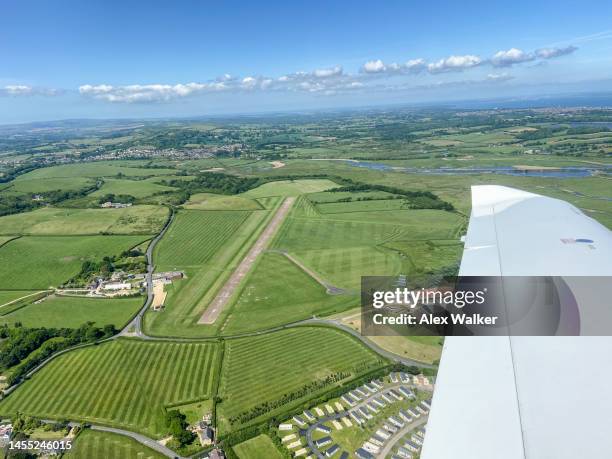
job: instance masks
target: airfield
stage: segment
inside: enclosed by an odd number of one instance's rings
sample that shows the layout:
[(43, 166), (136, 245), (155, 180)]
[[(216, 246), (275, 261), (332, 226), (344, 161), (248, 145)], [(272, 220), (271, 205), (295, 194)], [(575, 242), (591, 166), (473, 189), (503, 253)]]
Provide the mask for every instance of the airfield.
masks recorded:
[[(391, 139), (367, 140), (356, 132), (374, 128), (356, 119), (351, 126), (355, 133), (342, 138), (308, 132), (273, 136), (283, 158), (266, 157), (267, 149), (246, 157), (107, 159), (37, 168), (0, 185), (0, 195), (12, 199), (43, 199), (57, 189), (74, 192), (63, 201), (0, 217), (0, 325), (75, 329), (89, 321), (98, 326), (113, 325), (119, 334), (95, 344), (87, 343), (46, 361), (0, 401), (0, 419), (21, 413), (51, 420), (63, 419), (142, 435), (157, 444), (166, 436), (165, 411), (179, 409), (194, 424), (206, 413), (212, 414), (219, 443), (243, 459), (287, 456), (279, 442), (278, 424), (363, 382), (386, 378), (396, 365), (411, 367), (432, 377), (438, 365), (443, 341), (435, 337), (360, 337), (359, 331), (360, 276), (454, 273), (459, 265), (470, 207), (469, 190), (472, 184), (503, 184), (569, 201), (608, 227), (612, 227), (609, 157), (597, 154), (599, 147), (611, 151), (610, 133), (554, 133), (538, 141), (560, 151), (583, 143), (594, 156), (544, 155), (526, 134), (533, 128), (450, 129), (443, 133), (434, 127), (407, 143)], [(88, 429), (76, 441), (76, 452), (87, 457), (163, 457), (164, 448), (151, 449), (132, 437)], [(94, 287), (88, 262), (98, 270), (109, 264), (122, 273)], [(110, 195), (130, 198), (129, 206), (103, 208), (104, 198)], [(340, 444), (352, 447), (358, 443), (348, 429), (337, 435)], [(148, 281), (159, 296), (155, 308), (143, 308), (148, 299)], [(176, 450), (184, 458), (204, 449), (196, 443)], [(562, 176), (567, 167), (583, 171), (585, 167), (596, 169), (583, 176)], [(443, 172), (440, 168), (483, 168), (471, 174)], [(92, 143), (74, 141), (75, 148), (92, 148)], [(8, 378), (16, 368), (0, 368), (1, 375)], [(364, 441), (371, 432), (366, 429), (354, 437)], [(94, 292), (109, 284), (105, 294), (95, 296)], [(215, 127), (200, 126), (207, 134)]]

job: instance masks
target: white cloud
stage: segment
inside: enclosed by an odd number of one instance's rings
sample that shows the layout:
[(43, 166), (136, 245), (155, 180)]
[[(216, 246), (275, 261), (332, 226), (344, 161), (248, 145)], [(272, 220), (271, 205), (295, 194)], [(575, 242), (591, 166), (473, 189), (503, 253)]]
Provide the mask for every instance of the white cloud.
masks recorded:
[(404, 65), (404, 66), (408, 71), (413, 73), (417, 73), (425, 69), (426, 69), (427, 65), (426, 61), (421, 58), (417, 58), (419, 59), (412, 59), (407, 61)]
[(313, 71), (313, 75), (318, 78), (326, 78), (339, 76), (343, 74), (343, 67), (338, 65), (331, 68), (317, 69)]
[(539, 58), (544, 59), (549, 59), (566, 55), (570, 54), (574, 52), (578, 49), (576, 46), (570, 46), (572, 45), (562, 48), (544, 48), (536, 50), (535, 53)]
[(432, 73), (436, 73), (452, 71), (460, 71), (480, 65), (483, 62), (481, 58), (475, 55), (461, 55), (459, 56), (453, 55), (433, 63), (428, 64), (427, 69)]
[(219, 91), (225, 89), (225, 83), (221, 82), (199, 83), (191, 83), (170, 85), (162, 84), (114, 86), (105, 84), (95, 85), (86, 84), (79, 87), (79, 93), (83, 95), (111, 102), (153, 102), (168, 101), (176, 98), (185, 97), (193, 94), (207, 91), (210, 92)]
[(60, 91), (50, 88), (45, 88), (33, 87), (28, 85), (18, 84), (11, 84), (0, 88), (0, 96), (32, 96), (36, 95), (47, 96), (54, 96), (60, 94)]
[(492, 81), (499, 81), (499, 82), (503, 81), (507, 81), (514, 78), (514, 77), (506, 73), (497, 74), (495, 73), (491, 73), (487, 75), (487, 80)]
[[(455, 55), (429, 62), (422, 58), (410, 59), (402, 63), (384, 61), (380, 59), (366, 61), (356, 73), (348, 73), (339, 65), (312, 70), (295, 72), (276, 77), (247, 75), (243, 77), (224, 74), (210, 81), (173, 84), (139, 84), (120, 86), (104, 84), (95, 85), (87, 84), (80, 86), (79, 91), (82, 95), (111, 102), (135, 103), (140, 102), (163, 102), (211, 92), (230, 92), (234, 93), (262, 91), (273, 92), (304, 92), (323, 95), (333, 95), (356, 91), (375, 90), (394, 90), (411, 86), (417, 88), (416, 83), (402, 77), (427, 73), (433, 75), (449, 72), (460, 72), (477, 67), (486, 66), (498, 69), (534, 60), (536, 65), (550, 59), (572, 53), (578, 48), (572, 46), (561, 48), (544, 48), (529, 52), (514, 47), (496, 52), (492, 57), (484, 59), (475, 54)], [(446, 81), (434, 83), (423, 81), (426, 86), (442, 83), (446, 85), (503, 82), (514, 78), (506, 73), (492, 72), (480, 80)], [(27, 94), (31, 89), (26, 86), (15, 85), (4, 89), (4, 93)]]
[(535, 55), (532, 53), (527, 53), (517, 48), (509, 48), (511, 49), (498, 51), (490, 60), (492, 65), (498, 67), (505, 67), (524, 62), (532, 61), (535, 59)]
[(8, 85), (4, 87), (4, 89), (8, 95), (28, 95), (32, 94), (33, 89), (31, 86), (23, 85)]
[(369, 73), (378, 73), (385, 72), (387, 68), (383, 62), (383, 61), (379, 59), (377, 60), (372, 60), (365, 63), (362, 68), (364, 72)]

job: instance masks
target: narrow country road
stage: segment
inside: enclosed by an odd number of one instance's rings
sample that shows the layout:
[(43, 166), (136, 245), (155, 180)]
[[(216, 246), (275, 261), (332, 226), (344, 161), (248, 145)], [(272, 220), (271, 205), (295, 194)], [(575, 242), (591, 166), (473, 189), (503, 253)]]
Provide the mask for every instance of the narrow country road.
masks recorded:
[(228, 302), (259, 256), (266, 248), (272, 238), (284, 220), (295, 200), (295, 197), (287, 197), (277, 211), (272, 219), (230, 277), (204, 312), (198, 322), (200, 324), (213, 324), (216, 320)]
[(154, 266), (152, 257), (154, 249), (157, 244), (161, 239), (173, 221), (175, 216), (175, 212), (172, 208), (170, 217), (161, 231), (152, 241), (149, 245), (146, 252), (147, 266), (146, 282), (147, 298), (144, 304), (137, 314), (123, 329), (118, 336), (142, 336), (142, 318), (152, 303), (153, 299), (153, 278)]

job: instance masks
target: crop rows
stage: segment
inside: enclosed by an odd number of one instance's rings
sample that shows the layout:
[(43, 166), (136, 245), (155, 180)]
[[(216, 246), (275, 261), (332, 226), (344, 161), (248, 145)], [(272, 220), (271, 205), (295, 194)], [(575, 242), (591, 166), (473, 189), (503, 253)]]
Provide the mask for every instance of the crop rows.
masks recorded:
[(0, 414), (9, 415), (18, 411), (42, 417), (80, 419), (93, 423), (108, 424), (142, 432), (157, 436), (163, 434), (163, 407), (166, 405), (206, 398), (211, 395), (218, 351), (216, 344), (192, 343), (157, 343), (120, 340), (114, 342), (69, 353), (54, 360), (4, 401), (0, 402)]
[(352, 338), (338, 331), (324, 328), (298, 328), (290, 330), (272, 333), (260, 337), (231, 340), (226, 343), (221, 389), (223, 415), (230, 417), (264, 402), (273, 401), (311, 382), (323, 379), (337, 372), (346, 372), (354, 375), (368, 367), (376, 366), (379, 360), (377, 356)]
[(164, 269), (179, 268), (187, 266), (201, 265), (211, 258), (224, 243), (230, 239), (235, 231), (244, 223), (251, 213), (246, 211), (180, 211), (168, 232), (160, 243), (156, 255), (156, 264)]

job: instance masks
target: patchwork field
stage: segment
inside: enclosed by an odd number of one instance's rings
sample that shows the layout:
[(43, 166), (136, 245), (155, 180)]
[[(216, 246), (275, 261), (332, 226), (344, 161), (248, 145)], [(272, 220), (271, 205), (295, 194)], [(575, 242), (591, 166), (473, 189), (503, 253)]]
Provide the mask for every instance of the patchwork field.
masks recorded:
[(107, 299), (101, 298), (88, 298), (66, 297), (51, 295), (38, 304), (32, 304), (0, 317), (0, 326), (4, 323), (12, 324), (19, 321), (24, 327), (71, 328), (77, 328), (87, 322), (94, 322), (96, 326), (101, 327), (108, 324), (112, 324), (118, 329), (122, 328), (144, 303), (144, 297)]
[(220, 388), (221, 403), (218, 407), (218, 415), (222, 431), (248, 424), (264, 415), (269, 417), (302, 401), (361, 374), (379, 367), (384, 364), (383, 360), (350, 335), (333, 329), (320, 327), (302, 327), (266, 334), (262, 336), (236, 339), (226, 341)]
[(69, 459), (110, 459), (162, 459), (166, 457), (155, 451), (128, 437), (106, 432), (95, 431), (90, 429), (85, 429), (77, 438), (73, 445), (72, 449), (62, 456)]
[(83, 261), (97, 259), (119, 253), (137, 245), (143, 241), (144, 236), (24, 236), (11, 241), (0, 248), (0, 289), (46, 289), (50, 286), (56, 286), (66, 281), (79, 272)]
[(204, 399), (211, 396), (219, 355), (217, 343), (161, 343), (121, 339), (100, 345), (74, 351), (56, 358), (33, 376), (8, 397), (0, 402), (0, 415), (12, 416), (16, 411), (45, 418), (70, 419), (115, 426), (139, 432), (159, 438), (165, 431), (163, 415), (165, 405)]
[(272, 459), (283, 459), (283, 457), (268, 435), (262, 434), (232, 447), (239, 459), (257, 459), (261, 458)]
[(22, 235), (82, 235), (106, 233), (111, 234), (154, 234), (159, 232), (163, 226), (168, 216), (168, 209), (160, 206), (142, 205), (116, 209), (78, 209), (45, 207), (33, 211), (0, 217), (0, 234)]

